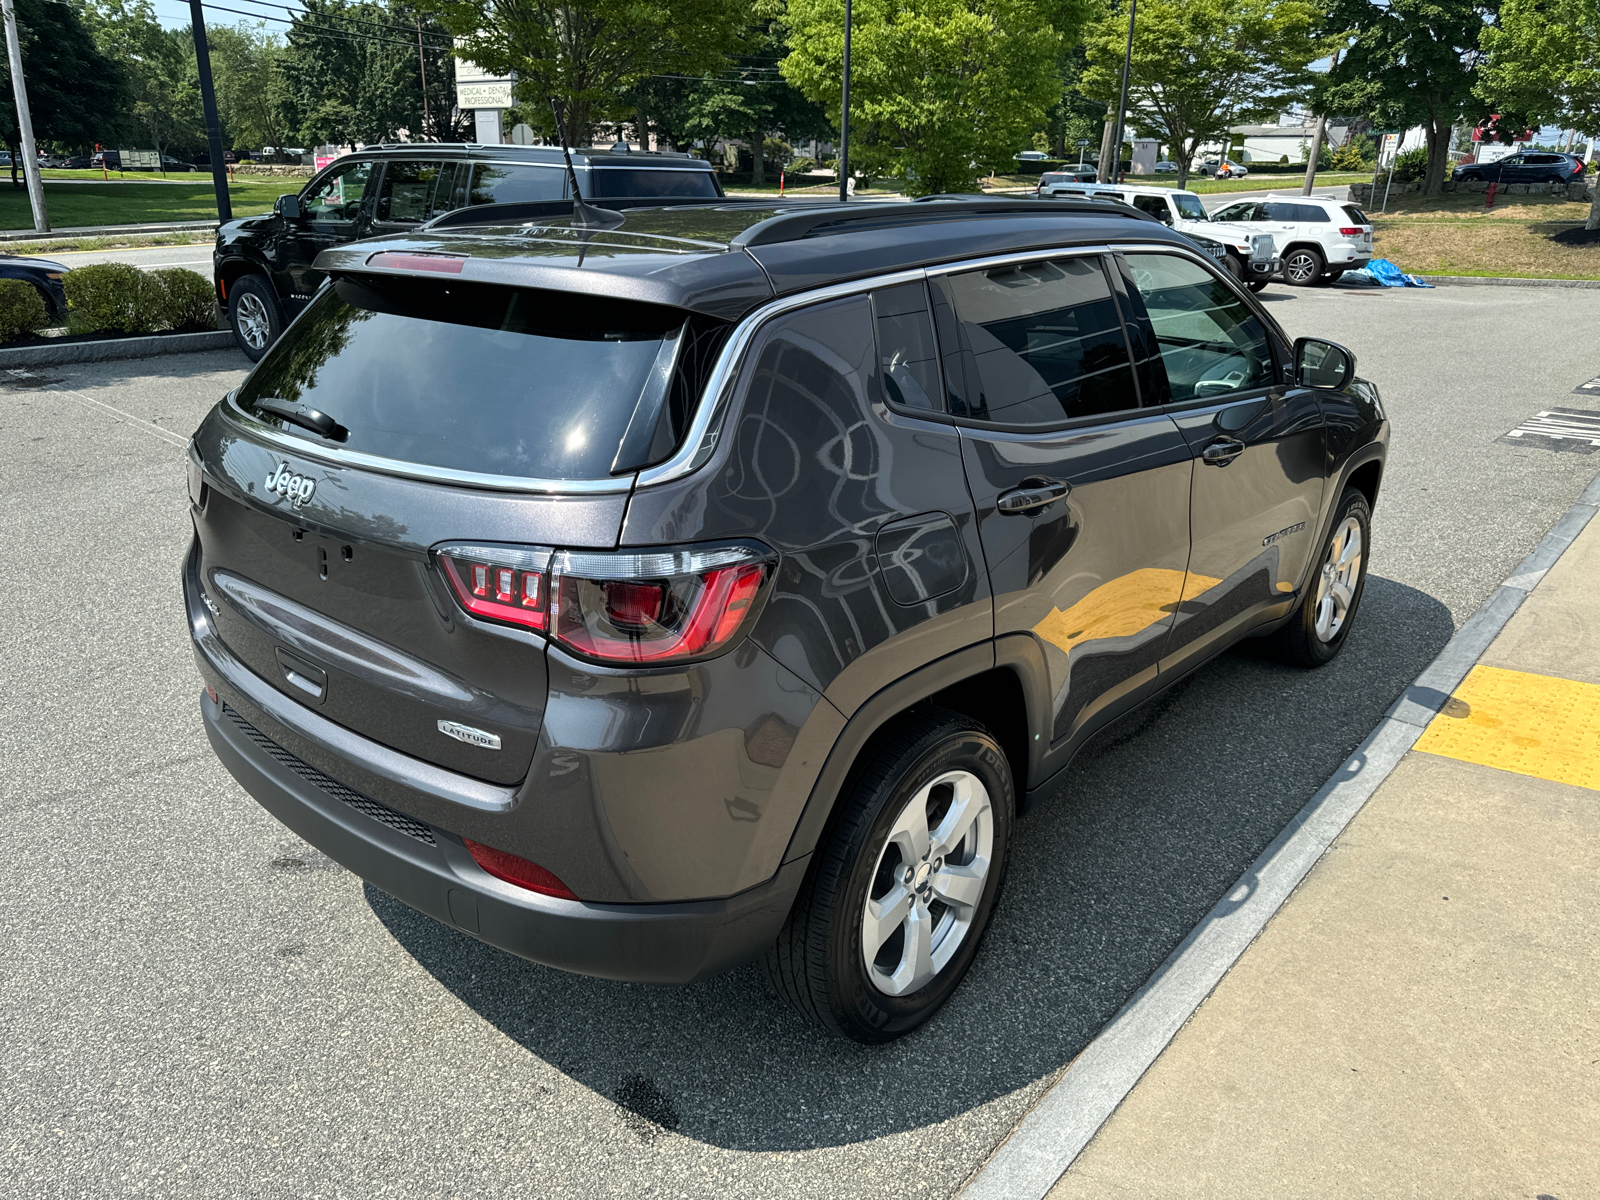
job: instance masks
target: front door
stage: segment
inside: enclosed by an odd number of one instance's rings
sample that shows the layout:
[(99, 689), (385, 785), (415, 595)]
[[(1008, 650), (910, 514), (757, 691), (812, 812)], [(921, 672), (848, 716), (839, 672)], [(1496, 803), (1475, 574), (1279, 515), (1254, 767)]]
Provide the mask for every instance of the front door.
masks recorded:
[(374, 171), (373, 161), (361, 159), (338, 166), (318, 181), (311, 191), (301, 196), (302, 220), (286, 224), (283, 233), (283, 266), (290, 278), (290, 303), (302, 303), (314, 293), (324, 276), (311, 265), (322, 250), (363, 236), (364, 206)]
[(1314, 392), (1284, 384), (1283, 348), (1274, 346), (1267, 324), (1231, 283), (1188, 256), (1173, 252), (1130, 252), (1121, 257), (1136, 341), (1154, 341), (1149, 391), (1161, 398), (1194, 455), (1190, 512), (1191, 547), (1185, 593), (1161, 670), (1182, 670), (1227, 645), (1253, 627), (1283, 613), (1302, 581), (1316, 540), (1326, 466), (1323, 418)]
[(1058, 755), (1141, 698), (1153, 684), (1173, 612), (1182, 599), (1188, 532), (1191, 453), (1175, 423), (1165, 414), (1142, 409), (1132, 361), (1107, 273), (1109, 259), (1081, 254), (940, 275), (931, 280), (950, 411), (961, 428), (962, 452), (994, 595), (996, 636), (1024, 635), (1035, 639), (1045, 659), (1053, 700), (1051, 747)]

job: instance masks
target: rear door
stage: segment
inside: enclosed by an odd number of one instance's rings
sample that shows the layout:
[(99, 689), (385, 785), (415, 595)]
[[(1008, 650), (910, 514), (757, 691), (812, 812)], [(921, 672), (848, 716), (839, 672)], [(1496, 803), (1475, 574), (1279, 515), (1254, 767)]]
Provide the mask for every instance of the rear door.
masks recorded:
[(1183, 670), (1284, 609), (1302, 580), (1316, 537), (1326, 466), (1323, 414), (1313, 392), (1284, 384), (1282, 353), (1265, 321), (1231, 282), (1189, 256), (1173, 251), (1129, 252), (1120, 256), (1136, 342), (1150, 348), (1150, 397), (1161, 401), (1194, 455), (1189, 523), (1192, 540), (1184, 597), (1161, 670)]
[(1001, 264), (936, 276), (931, 280), (949, 408), (961, 429), (963, 458), (994, 594), (996, 637), (1022, 634), (1037, 640), (1046, 661), (1052, 697), (1051, 749), (1059, 752), (1137, 701), (1152, 686), (1173, 613), (1181, 601), (1187, 556), (1191, 453), (1171, 416), (1143, 409), (1105, 258), (1095, 253)]

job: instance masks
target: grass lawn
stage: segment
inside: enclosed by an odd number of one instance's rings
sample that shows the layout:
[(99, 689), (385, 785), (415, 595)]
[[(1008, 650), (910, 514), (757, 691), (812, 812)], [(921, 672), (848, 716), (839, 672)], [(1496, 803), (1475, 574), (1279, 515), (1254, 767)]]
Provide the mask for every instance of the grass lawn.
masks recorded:
[(1553, 240), (1554, 235), (1582, 227), (1590, 209), (1587, 203), (1546, 196), (1499, 196), (1493, 209), (1485, 208), (1483, 194), (1449, 194), (1436, 197), (1390, 197), (1388, 214), (1369, 211), (1375, 226), (1375, 255), (1391, 260), (1406, 273), (1438, 275), (1600, 279), (1600, 243), (1569, 245)]
[[(189, 177), (194, 182), (114, 182), (96, 183), (46, 182), (43, 191), (52, 228), (216, 219), (215, 196), (209, 177)], [(229, 190), (235, 217), (270, 211), (278, 195), (299, 190), (305, 180), (285, 178), (234, 183)], [(33, 223), (26, 190), (0, 188), (0, 230), (27, 230)]]

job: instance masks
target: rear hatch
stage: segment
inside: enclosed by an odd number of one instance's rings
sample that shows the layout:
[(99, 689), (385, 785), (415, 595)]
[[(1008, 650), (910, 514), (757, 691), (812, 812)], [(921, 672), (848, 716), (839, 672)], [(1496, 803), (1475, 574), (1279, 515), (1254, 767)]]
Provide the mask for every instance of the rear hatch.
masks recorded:
[(415, 276), (350, 276), (323, 290), (239, 389), (210, 415), (194, 439), (206, 483), (196, 521), (201, 549), (201, 578), (219, 635), (249, 668), (280, 691), (340, 725), (408, 755), (494, 783), (511, 784), (525, 776), (538, 738), (546, 691), (544, 641), (538, 630), (469, 619), (457, 601), (434, 553), (440, 545), (609, 548), (616, 544), (635, 469), (671, 452), (683, 406), (675, 366), (687, 314), (666, 307)]

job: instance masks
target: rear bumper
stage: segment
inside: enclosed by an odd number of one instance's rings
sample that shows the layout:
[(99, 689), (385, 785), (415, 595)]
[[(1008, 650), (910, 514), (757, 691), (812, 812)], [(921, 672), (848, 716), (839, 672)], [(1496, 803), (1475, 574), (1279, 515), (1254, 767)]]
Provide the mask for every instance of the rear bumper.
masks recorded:
[(270, 813), (314, 847), (393, 897), (438, 920), (519, 957), (572, 972), (618, 980), (671, 984), (692, 982), (752, 958), (773, 941), (783, 925), (807, 868), (806, 858), (790, 862), (769, 882), (722, 900), (667, 904), (596, 904), (548, 897), (502, 882), (479, 868), (456, 835), (392, 810), (333, 781), (270, 741), (235, 707), (202, 695), (201, 706), (206, 733), (215, 753), (239, 783)]

